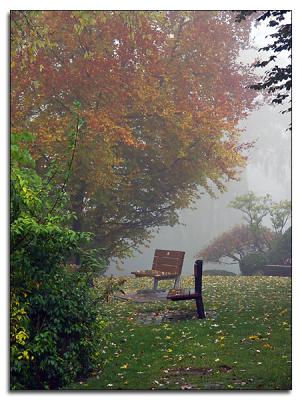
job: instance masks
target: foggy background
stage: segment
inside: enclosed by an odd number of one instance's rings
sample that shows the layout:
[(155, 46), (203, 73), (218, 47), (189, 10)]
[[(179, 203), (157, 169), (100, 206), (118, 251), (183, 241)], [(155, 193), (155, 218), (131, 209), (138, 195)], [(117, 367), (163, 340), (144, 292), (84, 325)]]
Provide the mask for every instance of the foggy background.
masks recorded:
[[(258, 196), (268, 194), (272, 196), (273, 201), (291, 200), (291, 134), (288, 130), (291, 116), (280, 112), (285, 109), (287, 105), (275, 106), (265, 104), (256, 109), (244, 120), (240, 122), (239, 127), (245, 130), (242, 136), (242, 142), (256, 141), (254, 147), (250, 150), (247, 165), (238, 182), (230, 182), (227, 186), (227, 192), (218, 195), (217, 200), (206, 194), (202, 194), (200, 199), (193, 205), (194, 209), (184, 209), (179, 211), (180, 224), (170, 227), (161, 227), (158, 232), (154, 232), (154, 239), (146, 246), (141, 246), (134, 256), (123, 261), (113, 260), (108, 269), (106, 275), (128, 275), (133, 271), (140, 269), (151, 269), (155, 249), (178, 250), (185, 251), (185, 256), (182, 275), (191, 275), (196, 254), (212, 240), (235, 225), (244, 222), (242, 212), (228, 207), (229, 202), (239, 195), (245, 194), (249, 191), (253, 191)], [(240, 62), (251, 63), (257, 57), (261, 58), (261, 54), (256, 50), (268, 43), (267, 35), (272, 33), (272, 28), (267, 28), (263, 23), (254, 28), (251, 35), (254, 47), (243, 52), (240, 57)], [(240, 274), (239, 265), (220, 264), (208, 262), (204, 264), (204, 269), (221, 269)], [(279, 58), (279, 64), (288, 63), (288, 55), (280, 53)], [(259, 73), (263, 74), (264, 69), (260, 69)], [(269, 55), (265, 53), (265, 58)]]

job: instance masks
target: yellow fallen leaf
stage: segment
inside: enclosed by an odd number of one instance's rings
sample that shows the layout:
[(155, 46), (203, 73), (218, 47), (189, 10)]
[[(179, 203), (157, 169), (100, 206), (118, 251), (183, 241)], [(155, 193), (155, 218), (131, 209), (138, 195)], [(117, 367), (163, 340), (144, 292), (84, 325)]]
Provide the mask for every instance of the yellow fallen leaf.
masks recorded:
[(253, 340), (257, 340), (260, 338), (256, 335), (252, 335), (248, 337), (248, 339)]
[(263, 344), (263, 348), (267, 349), (271, 349), (274, 347), (270, 344), (268, 343), (264, 343), (266, 344)]

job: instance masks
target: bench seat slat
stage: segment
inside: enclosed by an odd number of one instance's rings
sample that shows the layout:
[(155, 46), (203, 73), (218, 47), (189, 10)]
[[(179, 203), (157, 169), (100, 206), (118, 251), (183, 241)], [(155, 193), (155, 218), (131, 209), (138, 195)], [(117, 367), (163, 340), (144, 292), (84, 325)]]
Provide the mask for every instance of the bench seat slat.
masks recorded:
[(199, 297), (200, 295), (200, 293), (196, 293), (195, 294), (194, 289), (172, 289), (168, 292), (167, 299), (175, 301), (180, 300), (186, 300), (195, 299)]
[(140, 271), (130, 272), (133, 274), (138, 277), (149, 277), (170, 278), (174, 278), (178, 276), (180, 274), (174, 273), (170, 273), (165, 271), (153, 270), (142, 270), (144, 271)]

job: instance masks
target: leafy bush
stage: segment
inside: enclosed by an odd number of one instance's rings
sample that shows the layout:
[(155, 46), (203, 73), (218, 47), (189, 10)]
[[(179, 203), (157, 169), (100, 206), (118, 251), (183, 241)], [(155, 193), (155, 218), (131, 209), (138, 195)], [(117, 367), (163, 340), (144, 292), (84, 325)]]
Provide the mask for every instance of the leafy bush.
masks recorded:
[(12, 352), (11, 368), (12, 388), (41, 389), (49, 388), (53, 389), (62, 387), (75, 380), (77, 376), (86, 374), (94, 365), (94, 355), (96, 348), (98, 332), (97, 321), (97, 299), (94, 290), (88, 288), (86, 279), (81, 275), (67, 272), (57, 266), (50, 274), (39, 274), (39, 279), (22, 302), (28, 305), (27, 324), (27, 330), (23, 332), (25, 338), (22, 343), (17, 341), (20, 329), (18, 335), (14, 335), (14, 352)]
[(242, 275), (251, 275), (262, 274), (263, 272), (264, 267), (268, 262), (268, 258), (266, 253), (258, 252), (253, 252), (255, 253), (250, 253), (244, 256), (241, 260), (239, 264), (239, 265)]
[(83, 273), (87, 276), (90, 286), (94, 286), (94, 278), (104, 274), (106, 272), (108, 261), (108, 259), (104, 257), (104, 253), (102, 249), (83, 249), (79, 248), (77, 252), (77, 255), (79, 259), (79, 265), (74, 265), (75, 271), (79, 273)]
[(256, 252), (248, 254), (242, 258), (239, 265), (241, 271), (243, 275), (252, 275), (259, 274), (263, 273), (264, 266), (270, 264), (285, 265), (291, 263), (292, 251), (292, 240), (291, 227), (281, 236), (275, 240), (271, 244), (271, 249), (265, 253), (261, 252)]
[[(67, 227), (70, 216), (63, 211), (64, 196), (53, 199), (50, 193), (55, 193), (55, 189), (46, 184), (36, 173), (29, 152), (14, 140), (12, 152), (11, 191), (11, 255), (10, 259), (11, 285), (11, 389), (55, 389), (63, 387), (81, 375), (84, 375), (97, 364), (96, 347), (100, 339), (100, 333), (98, 317), (98, 299), (94, 290), (90, 288), (90, 276), (85, 273), (88, 265), (92, 271), (95, 266), (91, 257), (87, 256), (81, 273), (68, 272), (65, 265), (70, 257), (80, 252), (79, 244), (92, 238), (90, 234), (75, 232)], [(55, 208), (56, 203), (61, 206)], [(30, 138), (26, 134), (25, 139)]]
[(272, 247), (268, 254), (269, 263), (271, 264), (286, 265), (291, 264), (292, 254), (292, 229), (290, 226), (284, 233), (280, 238), (276, 240), (272, 243)]
[(28, 328), (30, 320), (28, 316), (29, 304), (26, 300), (27, 293), (26, 295), (24, 292), (20, 302), (16, 294), (12, 292), (10, 307), (10, 315), (11, 327), (10, 331), (11, 343), (10, 351), (11, 365), (11, 387), (17, 389), (22, 388), (22, 383), (15, 379), (16, 375), (22, 374), (22, 378), (25, 382), (30, 379), (29, 367), (31, 358), (28, 351), (28, 346), (29, 332)]

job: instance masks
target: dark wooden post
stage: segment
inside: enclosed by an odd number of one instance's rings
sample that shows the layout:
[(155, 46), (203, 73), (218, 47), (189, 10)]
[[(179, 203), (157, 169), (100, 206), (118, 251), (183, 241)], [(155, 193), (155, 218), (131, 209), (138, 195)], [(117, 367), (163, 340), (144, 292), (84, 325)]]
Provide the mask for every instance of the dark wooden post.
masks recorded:
[(195, 286), (195, 293), (199, 295), (196, 299), (196, 304), (198, 316), (198, 318), (202, 319), (205, 318), (205, 314), (203, 302), (202, 297), (202, 274), (203, 260), (196, 260), (194, 266)]

